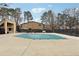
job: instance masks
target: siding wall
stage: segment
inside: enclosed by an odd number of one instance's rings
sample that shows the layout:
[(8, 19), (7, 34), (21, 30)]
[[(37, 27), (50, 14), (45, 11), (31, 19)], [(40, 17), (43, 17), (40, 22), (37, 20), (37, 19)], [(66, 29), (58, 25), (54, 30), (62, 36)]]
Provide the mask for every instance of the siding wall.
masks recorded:
[(43, 25), (39, 23), (33, 22), (29, 22), (31, 23), (25, 23), (21, 25), (21, 29), (42, 29), (43, 27)]

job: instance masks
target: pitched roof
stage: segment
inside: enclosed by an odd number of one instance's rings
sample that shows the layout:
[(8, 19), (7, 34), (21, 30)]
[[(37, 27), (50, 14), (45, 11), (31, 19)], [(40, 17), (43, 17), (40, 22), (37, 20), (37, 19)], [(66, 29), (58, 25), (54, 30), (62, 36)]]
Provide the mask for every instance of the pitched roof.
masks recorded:
[(34, 23), (43, 24), (38, 22), (32, 21), (30, 21), (26, 23), (22, 23), (21, 26), (23, 24)]

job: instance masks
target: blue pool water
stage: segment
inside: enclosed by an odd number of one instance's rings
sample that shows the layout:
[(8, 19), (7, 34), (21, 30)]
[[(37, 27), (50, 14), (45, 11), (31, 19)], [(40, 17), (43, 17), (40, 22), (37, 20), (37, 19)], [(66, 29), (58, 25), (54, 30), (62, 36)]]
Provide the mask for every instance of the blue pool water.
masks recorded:
[(21, 35), (16, 35), (16, 37), (24, 38), (31, 39), (48, 39), (46, 40), (51, 39), (53, 39), (51, 40), (56, 39), (64, 39), (64, 37), (53, 34), (19, 34)]

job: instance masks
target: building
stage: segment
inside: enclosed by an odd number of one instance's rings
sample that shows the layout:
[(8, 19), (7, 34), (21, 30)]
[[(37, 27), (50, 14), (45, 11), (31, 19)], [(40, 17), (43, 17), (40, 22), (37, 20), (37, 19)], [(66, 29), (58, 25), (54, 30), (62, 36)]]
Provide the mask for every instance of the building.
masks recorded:
[(1, 21), (0, 22), (0, 28), (4, 29), (5, 33), (5, 34), (10, 33), (15, 33), (16, 31), (16, 23), (12, 21), (5, 19)]
[(41, 23), (36, 22), (32, 21), (29, 21), (31, 22), (21, 24), (20, 29), (24, 29), (29, 30), (29, 29), (33, 30), (38, 29), (42, 30), (43, 28), (43, 24)]
[(31, 22), (21, 24), (20, 27), (20, 29), (29, 30), (41, 30), (46, 29), (47, 30), (51, 30), (51, 29), (50, 25), (44, 25), (44, 24), (32, 21), (29, 21)]

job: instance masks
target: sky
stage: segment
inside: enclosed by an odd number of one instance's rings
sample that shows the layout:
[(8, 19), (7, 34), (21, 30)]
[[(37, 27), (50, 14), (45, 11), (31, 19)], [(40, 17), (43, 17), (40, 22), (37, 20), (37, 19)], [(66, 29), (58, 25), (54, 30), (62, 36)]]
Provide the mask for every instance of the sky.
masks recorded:
[[(40, 22), (40, 17), (42, 14), (44, 12), (50, 9), (51, 9), (55, 16), (56, 15), (58, 14), (56, 13), (60, 13), (67, 8), (79, 8), (79, 4), (77, 3), (11, 3), (10, 2), (9, 7), (14, 8), (20, 8), (22, 12), (23, 13), (25, 11), (30, 11), (32, 13), (33, 19), (34, 21), (39, 22)], [(23, 18), (23, 14), (22, 15)]]

